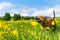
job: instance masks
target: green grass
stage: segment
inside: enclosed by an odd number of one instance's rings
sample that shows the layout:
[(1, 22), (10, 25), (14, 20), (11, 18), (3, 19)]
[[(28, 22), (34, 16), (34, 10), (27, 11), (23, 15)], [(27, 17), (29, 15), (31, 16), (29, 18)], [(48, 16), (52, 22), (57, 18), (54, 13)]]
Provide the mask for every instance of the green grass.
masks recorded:
[[(60, 40), (60, 19), (59, 18), (57, 18), (57, 29), (56, 32), (53, 32), (50, 30), (48, 31), (45, 30), (43, 31), (41, 30), (40, 24), (33, 26), (33, 25), (31, 25), (31, 22), (33, 22), (34, 20), (3, 21), (3, 26), (2, 27), (0, 27), (0, 40)], [(14, 33), (16, 33), (16, 34), (14, 35)], [(2, 25), (1, 23), (0, 25)], [(15, 29), (15, 32), (14, 32)], [(11, 32), (14, 32), (14, 33)], [(17, 33), (16, 32), (17, 32)]]

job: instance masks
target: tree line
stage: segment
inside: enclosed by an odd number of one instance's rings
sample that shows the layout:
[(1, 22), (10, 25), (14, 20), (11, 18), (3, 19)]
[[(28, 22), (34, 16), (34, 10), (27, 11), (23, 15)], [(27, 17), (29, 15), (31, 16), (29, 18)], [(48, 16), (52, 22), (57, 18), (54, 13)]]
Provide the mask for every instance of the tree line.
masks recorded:
[(0, 17), (0, 20), (3, 20), (8, 21), (12, 19), (15, 21), (18, 20), (34, 20), (35, 19), (34, 16), (22, 16), (19, 14), (15, 14), (12, 16), (11, 17), (10, 13), (6, 12), (8, 13), (4, 13), (6, 14), (2, 17)]

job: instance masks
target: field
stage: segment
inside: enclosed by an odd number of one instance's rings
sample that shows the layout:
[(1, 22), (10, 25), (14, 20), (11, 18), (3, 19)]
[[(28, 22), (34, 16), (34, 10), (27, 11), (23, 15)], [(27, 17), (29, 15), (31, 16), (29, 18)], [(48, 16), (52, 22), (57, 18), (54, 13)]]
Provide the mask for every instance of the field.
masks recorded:
[(34, 20), (23, 20), (11, 21), (13, 20), (9, 21), (0, 21), (0, 40), (60, 40), (60, 19), (58, 18), (56, 18), (57, 25), (57, 29), (56, 32), (52, 32), (51, 30), (53, 29), (49, 29), (49, 31), (43, 30), (45, 31), (41, 31), (44, 29), (42, 28), (41, 28), (40, 24), (39, 24)]

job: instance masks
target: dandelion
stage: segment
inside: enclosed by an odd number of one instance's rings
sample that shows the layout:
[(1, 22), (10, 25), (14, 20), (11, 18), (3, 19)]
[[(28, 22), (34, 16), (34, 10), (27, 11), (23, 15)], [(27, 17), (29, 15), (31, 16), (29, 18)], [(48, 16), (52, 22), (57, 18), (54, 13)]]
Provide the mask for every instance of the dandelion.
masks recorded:
[(5, 25), (3, 26), (4, 30), (7, 30), (9, 28), (7, 27), (9, 26)]
[(31, 31), (31, 35), (34, 35), (34, 31)]
[(34, 37), (37, 39), (38, 39), (38, 36)]
[(48, 40), (48, 37), (50, 36), (46, 35), (45, 38), (45, 40)]
[(55, 25), (55, 22), (53, 21), (50, 23), (53, 25)]
[(60, 34), (58, 34), (59, 39), (60, 38)]
[(4, 34), (3, 30), (2, 32), (1, 30), (1, 34)]
[(0, 28), (2, 28), (3, 24), (1, 20), (0, 23)]
[(30, 30), (27, 30), (28, 33), (30, 33)]
[(11, 33), (14, 35), (18, 35), (18, 30), (13, 30)]
[(46, 35), (46, 39), (47, 38), (50, 36)]
[(2, 33), (0, 31), (0, 37), (2, 37)]
[(25, 38), (22, 39), (25, 40)]
[(35, 26), (39, 24), (36, 22), (31, 22), (31, 25)]

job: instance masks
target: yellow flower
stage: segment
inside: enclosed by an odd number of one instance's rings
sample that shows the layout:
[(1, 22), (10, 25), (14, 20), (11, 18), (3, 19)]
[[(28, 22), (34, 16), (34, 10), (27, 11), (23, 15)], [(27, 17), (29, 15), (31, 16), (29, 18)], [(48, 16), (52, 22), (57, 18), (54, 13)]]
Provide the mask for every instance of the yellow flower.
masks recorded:
[(53, 25), (55, 25), (55, 22), (53, 21), (50, 23)]
[(31, 35), (34, 35), (34, 31), (31, 31)]
[(32, 24), (31, 25), (35, 26), (39, 24), (35, 21), (30, 23)]
[(50, 36), (46, 35), (46, 39), (47, 38)]
[(3, 33), (5, 32), (1, 31), (2, 34), (5, 34)]
[(58, 34), (58, 39), (60, 40), (60, 34)]
[(25, 40), (25, 38), (22, 39)]
[(14, 35), (18, 35), (18, 30), (13, 30), (11, 33)]
[(27, 30), (28, 33), (30, 33), (30, 30)]
[(0, 31), (0, 37), (2, 37), (2, 33)]
[(2, 28), (3, 24), (2, 20), (1, 22), (0, 20), (0, 28)]
[(38, 36), (34, 37), (37, 39), (38, 39)]
[(60, 38), (60, 34), (58, 34), (59, 39)]

